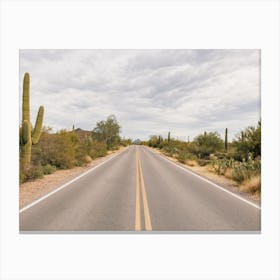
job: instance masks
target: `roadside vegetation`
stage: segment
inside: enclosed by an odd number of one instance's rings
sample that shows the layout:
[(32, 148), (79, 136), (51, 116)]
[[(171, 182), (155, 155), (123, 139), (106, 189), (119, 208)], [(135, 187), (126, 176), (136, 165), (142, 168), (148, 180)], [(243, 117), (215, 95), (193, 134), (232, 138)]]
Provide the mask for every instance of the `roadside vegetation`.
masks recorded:
[[(69, 169), (78, 166), (85, 166), (95, 159), (107, 155), (109, 151), (117, 150), (122, 146), (126, 146), (131, 144), (131, 139), (122, 139), (120, 136), (120, 126), (115, 116), (110, 116), (105, 120), (96, 123), (96, 127), (91, 131), (73, 128), (69, 130), (64, 129), (56, 132), (53, 132), (51, 128), (43, 127), (40, 140), (37, 144), (32, 146), (32, 150), (30, 163), (28, 165), (22, 164), (20, 166), (20, 183), (30, 180), (41, 178), (46, 174), (50, 174), (60, 169)], [(20, 149), (20, 155), (22, 159), (22, 149)]]
[(169, 132), (165, 139), (160, 135), (152, 135), (147, 142), (142, 142), (142, 144), (158, 149), (167, 156), (175, 158), (180, 162), (189, 166), (204, 166), (209, 171), (225, 177), (234, 180), (241, 190), (258, 196), (261, 192), (261, 121), (255, 126), (250, 126), (241, 131), (230, 143), (228, 140), (228, 129), (226, 129), (224, 139), (216, 132), (205, 132), (197, 136), (191, 141), (186, 142), (174, 139)]
[(43, 177), (44, 175), (53, 173), (58, 169), (69, 169), (78, 166), (83, 166), (91, 162), (93, 159), (107, 155), (108, 151), (118, 149), (122, 146), (130, 145), (132, 141), (129, 139), (121, 139), (120, 132), (121, 127), (114, 115), (110, 115), (107, 119), (97, 122), (93, 131), (87, 131), (79, 128), (75, 130), (74, 125), (71, 130), (64, 129), (57, 132), (53, 133), (51, 128), (47, 127), (43, 127), (44, 107), (40, 106), (38, 112), (34, 128), (30, 121), (30, 77), (28, 73), (25, 73), (23, 83), (22, 110), (22, 122), (19, 128), (19, 142), (20, 162), (19, 179), (21, 183)]

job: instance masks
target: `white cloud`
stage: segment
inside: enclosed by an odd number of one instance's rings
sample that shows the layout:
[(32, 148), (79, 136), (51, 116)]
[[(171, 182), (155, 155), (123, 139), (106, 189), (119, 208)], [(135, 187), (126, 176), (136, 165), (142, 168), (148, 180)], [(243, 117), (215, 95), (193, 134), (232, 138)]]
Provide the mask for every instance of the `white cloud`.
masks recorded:
[(255, 125), (260, 118), (260, 52), (256, 50), (20, 50), (20, 80), (22, 84), (24, 72), (29, 72), (31, 79), (31, 98), (32, 120), (35, 120), (38, 108), (41, 104), (45, 106), (45, 117), (44, 124), (51, 126), (55, 129), (71, 128), (73, 123), (77, 127), (92, 130), (98, 120), (104, 119), (111, 114), (115, 114), (121, 124), (123, 136), (128, 137), (146, 139), (153, 134), (166, 134), (171, 131), (172, 135), (187, 139), (187, 136), (193, 137), (204, 131), (217, 131), (223, 135), (225, 127), (229, 127), (229, 134), (232, 138), (241, 129), (249, 125)]

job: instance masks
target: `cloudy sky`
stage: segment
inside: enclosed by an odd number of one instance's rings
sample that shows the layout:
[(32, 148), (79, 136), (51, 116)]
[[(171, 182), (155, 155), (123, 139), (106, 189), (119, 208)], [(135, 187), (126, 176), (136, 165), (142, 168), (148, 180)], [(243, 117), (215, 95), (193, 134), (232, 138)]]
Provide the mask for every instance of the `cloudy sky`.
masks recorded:
[(230, 138), (234, 137), (239, 131), (249, 125), (256, 125), (260, 117), (260, 50), (254, 50), (20, 50), (20, 98), (22, 94), (22, 84), (24, 73), (29, 71), (31, 82), (31, 119), (34, 124), (39, 105), (44, 105), (45, 109), (44, 125), (53, 127), (54, 131), (64, 128), (71, 129), (73, 124), (77, 127), (92, 131), (97, 121), (105, 119), (113, 113), (122, 126), (122, 136), (133, 138), (148, 139), (149, 135), (158, 134), (166, 136), (169, 130), (173, 137), (177, 137), (182, 140), (191, 139), (204, 131), (218, 131), (223, 138), (225, 128), (228, 127)]

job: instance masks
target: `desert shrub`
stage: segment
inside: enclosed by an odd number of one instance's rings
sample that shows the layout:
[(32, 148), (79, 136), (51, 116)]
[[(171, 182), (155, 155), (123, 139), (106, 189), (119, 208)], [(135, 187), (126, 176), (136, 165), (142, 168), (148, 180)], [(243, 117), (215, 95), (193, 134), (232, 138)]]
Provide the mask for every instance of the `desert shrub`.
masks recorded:
[(255, 160), (249, 159), (249, 161), (238, 162), (234, 167), (232, 175), (233, 181), (234, 179), (237, 183), (241, 183), (244, 181), (252, 178), (253, 177), (261, 174), (261, 164), (260, 160)]
[(105, 143), (99, 142), (94, 141), (92, 145), (91, 149), (89, 153), (89, 155), (92, 159), (96, 159), (94, 158), (105, 156), (107, 153), (107, 148)]
[(41, 135), (40, 142), (34, 146), (32, 156), (32, 163), (37, 164), (45, 165), (49, 164), (58, 168), (63, 169), (70, 168), (75, 165), (75, 143), (72, 142), (72, 135), (68, 134), (65, 131), (53, 134), (49, 134), (45, 133)]
[(29, 167), (22, 170), (20, 171), (24, 174), (24, 178), (23, 182), (30, 180), (38, 179), (39, 178), (43, 178), (44, 173), (41, 165), (30, 165)]
[(56, 171), (56, 167), (49, 164), (48, 164), (44, 166), (42, 166), (43, 174), (45, 175), (54, 173)]
[(212, 170), (213, 171), (217, 174), (220, 175), (225, 175), (228, 168), (234, 168), (235, 164), (234, 160), (233, 159), (221, 158), (219, 159), (215, 159), (211, 160), (211, 164)]
[(183, 150), (178, 151), (178, 153), (177, 157), (178, 161), (185, 164), (188, 161), (195, 160), (196, 158), (196, 156), (195, 155), (190, 153), (185, 149)]
[(175, 147), (171, 145), (166, 145), (168, 146), (165, 146), (163, 150), (165, 154), (171, 157), (176, 153), (176, 149)]
[(86, 163), (90, 163), (92, 160), (92, 158), (88, 155), (87, 154), (84, 158), (84, 160)]
[(158, 135), (152, 135), (147, 143), (149, 147), (151, 147), (156, 148), (163, 149), (166, 144), (167, 144), (167, 141), (163, 140), (163, 137), (161, 135), (157, 136)]
[(86, 164), (86, 162), (85, 158), (87, 154), (87, 150), (88, 150), (84, 145), (78, 144), (80, 145), (76, 145), (75, 150), (75, 156), (74, 154), (75, 160), (75, 166), (82, 166)]
[(29, 168), (25, 168), (21, 167), (19, 175), (20, 183), (33, 179), (40, 178), (45, 174), (50, 174), (56, 171), (56, 169), (67, 169), (76, 166), (81, 166), (87, 163), (93, 159), (107, 154), (107, 147), (106, 143), (94, 141), (91, 137), (78, 137), (74, 131), (69, 131), (63, 130), (52, 134), (47, 131), (42, 131), (40, 142), (37, 144), (32, 146), (31, 164)]
[(120, 142), (120, 145), (125, 147), (131, 145), (132, 144), (132, 140), (129, 138), (125, 139), (127, 138), (122, 138)]
[(238, 183), (240, 183), (239, 184), (248, 179), (261, 173), (261, 162), (258, 158), (258, 160), (253, 160), (253, 159), (249, 157), (250, 158), (246, 161), (245, 162), (245, 158), (243, 162), (235, 161), (233, 158), (229, 159), (226, 158), (222, 159), (212, 160), (211, 163), (211, 170), (215, 172), (215, 173), (219, 175), (223, 175), (228, 178), (232, 179)]
[(252, 126), (247, 127), (246, 129), (242, 131), (237, 135), (237, 139), (233, 142), (235, 149), (235, 159), (241, 161), (244, 159), (247, 160), (250, 156), (254, 158), (260, 157), (261, 155), (261, 123), (260, 121), (256, 127)]
[(208, 133), (204, 132), (206, 133), (197, 136), (194, 140), (193, 145), (189, 147), (191, 148), (193, 153), (197, 155), (200, 158), (209, 158), (210, 154), (216, 153), (218, 151), (222, 150), (224, 146), (223, 141), (220, 136), (217, 132), (210, 132)]
[(249, 173), (248, 170), (241, 165), (242, 166), (236, 166), (238, 167), (234, 168), (232, 175), (233, 180), (237, 182), (237, 183), (241, 183), (246, 179), (249, 177)]

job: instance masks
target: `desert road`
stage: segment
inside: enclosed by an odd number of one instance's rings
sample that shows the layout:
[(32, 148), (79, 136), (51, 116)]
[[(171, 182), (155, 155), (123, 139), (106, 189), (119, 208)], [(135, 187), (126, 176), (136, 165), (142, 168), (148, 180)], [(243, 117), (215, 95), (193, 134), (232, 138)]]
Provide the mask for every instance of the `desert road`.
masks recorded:
[(67, 184), (62, 186), (56, 191), (21, 209), (19, 213), (19, 226), (20, 232), (39, 231), (119, 231), (144, 232), (173, 231), (260, 231), (261, 211), (259, 206), (210, 182), (143, 146), (131, 146), (114, 156)]

